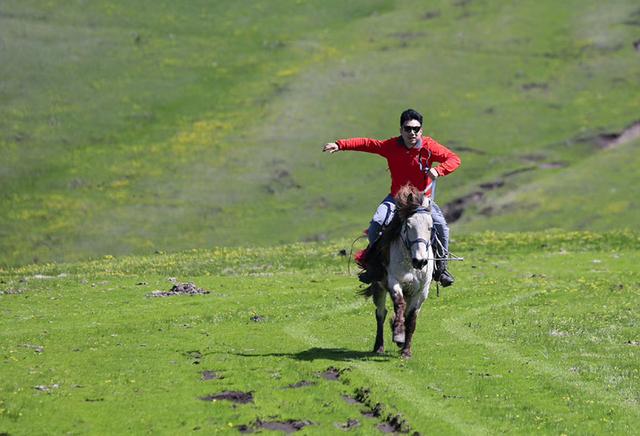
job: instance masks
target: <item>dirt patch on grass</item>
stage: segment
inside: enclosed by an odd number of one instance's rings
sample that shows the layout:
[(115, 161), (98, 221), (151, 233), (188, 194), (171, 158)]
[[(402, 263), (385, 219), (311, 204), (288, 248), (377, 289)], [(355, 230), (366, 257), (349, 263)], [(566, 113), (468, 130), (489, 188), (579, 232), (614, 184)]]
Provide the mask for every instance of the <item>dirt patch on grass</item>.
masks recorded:
[(205, 370), (201, 372), (201, 379), (204, 381), (211, 380), (222, 379), (225, 377), (213, 371), (207, 370)]
[(361, 414), (366, 417), (375, 419), (381, 417), (383, 409), (382, 404), (378, 403), (377, 402), (374, 406), (361, 411)]
[(640, 137), (640, 121), (636, 121), (619, 133), (606, 133), (598, 135), (595, 139), (599, 147), (605, 149), (611, 149), (631, 141)]
[(336, 427), (342, 430), (347, 431), (356, 428), (360, 426), (360, 422), (356, 419), (350, 418), (344, 423), (335, 423)]
[(6, 290), (0, 290), (0, 295), (18, 295), (23, 293), (23, 291), (14, 289), (8, 289)]
[(334, 367), (330, 367), (324, 371), (318, 374), (318, 375), (326, 380), (328, 380), (335, 381), (339, 379), (344, 372), (348, 370), (349, 369), (341, 369)]
[[(343, 396), (344, 399), (349, 398), (349, 402), (356, 404), (362, 404), (365, 408), (361, 412), (362, 415), (369, 418), (380, 420), (380, 422), (377, 426), (378, 430), (387, 433), (407, 433), (411, 432), (411, 427), (407, 420), (400, 414), (384, 414), (384, 407), (381, 403), (372, 401), (370, 389), (362, 387), (356, 389), (354, 397)], [(414, 434), (420, 434), (415, 431)]]
[(426, 11), (422, 17), (423, 20), (431, 20), (437, 18), (441, 16), (441, 12), (438, 10), (435, 10), (431, 11)]
[[(509, 178), (521, 174), (539, 169), (552, 169), (563, 168), (569, 165), (563, 162), (543, 162), (533, 166), (529, 166), (516, 169), (502, 174), (501, 178), (493, 181), (479, 184), (476, 190), (466, 195), (453, 200), (442, 207), (442, 210), (448, 223), (452, 223), (460, 219), (468, 207), (481, 203), (486, 193), (493, 190), (503, 187)], [(493, 208), (487, 207), (482, 209), (479, 213), (486, 216), (493, 214)], [(526, 159), (531, 160), (539, 160), (544, 158), (536, 156), (527, 156)]]
[(274, 195), (278, 193), (293, 189), (301, 189), (302, 187), (293, 177), (291, 173), (286, 169), (276, 169), (272, 174), (268, 182), (263, 186), (265, 191), (269, 194)]
[(446, 221), (451, 224), (457, 221), (461, 218), (467, 207), (480, 201), (484, 196), (484, 191), (475, 191), (460, 198), (458, 198), (444, 205), (442, 208)]
[(195, 365), (199, 365), (201, 360), (203, 356), (201, 352), (197, 350), (192, 350), (194, 351), (188, 351), (184, 353), (189, 359), (192, 359), (192, 363)]
[(524, 91), (539, 90), (548, 90), (549, 87), (547, 83), (539, 83), (535, 82), (537, 83), (527, 83), (522, 85), (521, 87)]
[(234, 403), (242, 404), (253, 403), (253, 396), (252, 392), (229, 391), (225, 391), (217, 394), (213, 394), (201, 397), (200, 396), (200, 400), (205, 401), (214, 401), (223, 400), (230, 401)]
[(556, 169), (565, 168), (569, 165), (565, 162), (547, 162), (545, 163), (541, 163), (538, 167), (538, 168), (543, 169)]
[(401, 41), (411, 41), (425, 36), (427, 34), (423, 32), (394, 32), (396, 33), (391, 33), (389, 36), (393, 38), (397, 39)]
[(378, 429), (386, 433), (409, 433), (411, 430), (411, 428), (407, 422), (400, 414), (396, 415), (388, 416), (385, 421), (377, 426)]
[(456, 145), (456, 141), (448, 141), (447, 144), (450, 149), (456, 152), (461, 153), (461, 152), (477, 154), (478, 155), (487, 155), (487, 152), (483, 150), (471, 147), (466, 146), (462, 146)]
[(263, 421), (259, 419), (249, 425), (243, 424), (236, 427), (240, 433), (252, 433), (257, 430), (264, 429), (289, 433), (297, 432), (305, 427), (314, 424), (307, 420), (292, 420), (294, 419), (279, 421)]
[(349, 404), (361, 404), (361, 401), (360, 401), (356, 398), (349, 395), (343, 395), (342, 398)]
[(211, 292), (206, 290), (199, 288), (193, 283), (179, 283), (172, 286), (172, 288), (168, 291), (164, 291), (156, 290), (148, 294), (147, 293), (147, 297), (165, 297), (183, 295), (203, 295), (208, 294)]

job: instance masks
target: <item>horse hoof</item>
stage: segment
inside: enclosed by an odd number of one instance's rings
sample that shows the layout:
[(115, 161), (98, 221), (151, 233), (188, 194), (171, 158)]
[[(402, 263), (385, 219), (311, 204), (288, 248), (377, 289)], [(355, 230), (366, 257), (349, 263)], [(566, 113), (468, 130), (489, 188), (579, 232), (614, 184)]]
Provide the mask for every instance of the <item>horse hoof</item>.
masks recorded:
[(410, 350), (406, 350), (406, 349), (402, 351), (401, 357), (404, 359), (408, 359), (412, 357), (412, 354)]
[(384, 347), (382, 346), (378, 346), (380, 347), (374, 348), (373, 352), (379, 354), (384, 354)]
[(402, 346), (404, 344), (405, 340), (405, 334), (403, 333), (399, 334), (397, 334), (393, 336), (393, 340), (398, 346)]

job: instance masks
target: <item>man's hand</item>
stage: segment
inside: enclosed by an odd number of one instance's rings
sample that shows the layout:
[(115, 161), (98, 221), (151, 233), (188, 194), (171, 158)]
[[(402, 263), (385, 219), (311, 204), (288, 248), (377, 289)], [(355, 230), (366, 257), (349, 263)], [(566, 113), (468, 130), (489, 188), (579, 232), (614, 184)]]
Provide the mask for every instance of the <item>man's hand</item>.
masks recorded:
[(339, 151), (339, 146), (335, 143), (328, 143), (326, 144), (325, 144), (322, 150), (324, 152), (334, 153), (338, 151)]
[(428, 174), (431, 180), (436, 180), (439, 176), (435, 168), (430, 168)]

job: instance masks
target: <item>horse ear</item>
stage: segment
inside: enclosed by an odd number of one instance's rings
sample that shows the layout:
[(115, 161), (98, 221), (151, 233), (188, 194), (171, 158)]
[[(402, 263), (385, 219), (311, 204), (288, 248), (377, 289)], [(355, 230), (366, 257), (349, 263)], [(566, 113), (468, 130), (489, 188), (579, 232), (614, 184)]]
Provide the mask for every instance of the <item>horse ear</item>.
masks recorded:
[(423, 198), (422, 202), (422, 206), (428, 210), (430, 213), (431, 211), (431, 205), (432, 201), (431, 198), (425, 195)]

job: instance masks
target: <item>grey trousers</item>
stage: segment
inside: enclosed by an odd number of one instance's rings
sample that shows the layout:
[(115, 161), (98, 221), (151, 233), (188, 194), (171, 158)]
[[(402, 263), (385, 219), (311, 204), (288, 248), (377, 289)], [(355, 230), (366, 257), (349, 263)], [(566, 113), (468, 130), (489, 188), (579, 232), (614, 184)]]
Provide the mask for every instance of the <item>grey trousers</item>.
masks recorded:
[[(390, 193), (379, 205), (370, 223), (367, 233), (368, 239), (370, 244), (376, 241), (380, 235), (383, 227), (390, 223), (394, 215), (396, 207), (393, 196)], [(437, 204), (434, 201), (431, 205), (431, 213), (433, 221), (435, 233), (444, 248), (444, 256), (448, 256), (449, 234), (449, 228), (442, 212)]]

